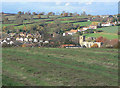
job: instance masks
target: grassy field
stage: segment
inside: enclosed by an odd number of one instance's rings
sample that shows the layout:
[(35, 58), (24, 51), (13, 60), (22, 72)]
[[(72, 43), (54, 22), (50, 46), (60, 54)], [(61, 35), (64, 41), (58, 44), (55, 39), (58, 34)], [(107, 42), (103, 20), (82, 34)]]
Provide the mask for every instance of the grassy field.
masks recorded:
[(118, 32), (118, 26), (112, 26), (108, 27), (99, 28), (96, 30), (103, 30), (104, 33), (113, 33), (117, 34)]
[(102, 36), (108, 39), (118, 39), (118, 34), (117, 36), (118, 30), (118, 26), (112, 26), (110, 27), (105, 27), (96, 29), (98, 30), (102, 30), (103, 32), (99, 33), (95, 33), (87, 34), (83, 34), (87, 37), (98, 37)]
[[(59, 17), (61, 18), (57, 18), (60, 19), (69, 19), (74, 17)], [(88, 18), (90, 16), (77, 16), (77, 18)]]
[(2, 24), (2, 28), (4, 26), (16, 25), (18, 24)]
[(72, 23), (75, 25), (79, 24), (81, 26), (88, 26), (93, 22), (89, 21), (87, 22), (82, 22)]
[(62, 49), (56, 48), (4, 48), (2, 49), (3, 59), (3, 85), (8, 86), (21, 86), (25, 85), (38, 86), (64, 86), (62, 85), (71, 86), (117, 86), (118, 74), (118, 70), (117, 72), (118, 66), (118, 50), (116, 49), (86, 49), (70, 49), (60, 48)]
[(76, 21), (70, 20), (66, 21), (59, 21), (63, 23), (75, 22)]
[(118, 39), (118, 35), (117, 34), (107, 33), (92, 33), (90, 34), (84, 34), (84, 36), (89, 37), (96, 37), (96, 38), (101, 36), (106, 38), (109, 39)]

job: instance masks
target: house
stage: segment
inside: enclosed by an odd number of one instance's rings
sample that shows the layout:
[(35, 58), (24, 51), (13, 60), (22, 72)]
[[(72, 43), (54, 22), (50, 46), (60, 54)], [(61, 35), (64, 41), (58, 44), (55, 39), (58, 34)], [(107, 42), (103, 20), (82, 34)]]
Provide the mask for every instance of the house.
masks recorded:
[(31, 38), (28, 39), (30, 43), (31, 42), (34, 40)]
[(20, 40), (17, 40), (23, 42), (24, 40), (22, 37), (18, 39)]
[(91, 25), (90, 24), (89, 29), (97, 29), (97, 25)]
[(110, 22), (106, 23), (103, 23), (100, 25), (105, 27), (108, 26), (112, 26), (114, 25)]
[(9, 33), (10, 37), (11, 37), (15, 36), (15, 33)]
[(79, 42), (80, 46), (85, 46), (87, 48), (91, 48), (91, 46), (94, 46), (92, 45), (97, 44), (99, 48), (100, 46), (101, 48), (101, 42), (89, 42), (85, 41), (85, 36), (79, 36)]
[(35, 42), (35, 43), (39, 41), (35, 38), (34, 40), (33, 38), (33, 42)]
[(70, 46), (76, 46), (73, 44), (65, 44), (60, 46), (62, 47), (60, 48), (64, 48)]
[(44, 40), (39, 40), (40, 43), (44, 42), (42, 41)]
[(18, 34), (22, 37), (25, 37), (25, 34), (23, 33)]
[(15, 43), (12, 41), (10, 41), (10, 45), (13, 45)]
[(63, 36), (66, 36), (66, 33), (63, 33)]
[(17, 36), (16, 41), (19, 41), (19, 37), (18, 38)]
[(44, 43), (49, 43), (49, 41), (44, 41)]
[(28, 38), (24, 38), (24, 41), (27, 42), (28, 42)]
[(88, 27), (83, 27), (83, 31), (87, 30), (88, 29), (90, 28)]
[(1, 41), (4, 43), (7, 43), (7, 41), (5, 40)]
[(72, 35), (78, 32), (78, 30), (73, 30), (72, 28), (72, 30), (65, 32), (69, 35)]
[(27, 34), (26, 37), (29, 38), (27, 37), (32, 37), (32, 34)]
[(9, 41), (10, 41), (10, 40), (9, 36), (8, 38), (5, 39)]
[(100, 15), (101, 18), (105, 18), (109, 17), (109, 15)]

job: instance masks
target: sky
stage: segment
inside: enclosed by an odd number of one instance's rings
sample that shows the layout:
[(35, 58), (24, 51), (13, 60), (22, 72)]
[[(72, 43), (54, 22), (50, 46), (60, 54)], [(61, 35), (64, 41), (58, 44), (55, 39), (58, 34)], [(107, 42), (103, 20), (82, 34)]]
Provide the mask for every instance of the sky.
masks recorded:
[(6, 13), (18, 13), (16, 12), (21, 11), (28, 12), (26, 11), (35, 12), (44, 12), (46, 13), (51, 11), (54, 12), (58, 13), (57, 12), (61, 13), (63, 11), (68, 12), (72, 12), (72, 13), (76, 12), (80, 14), (80, 13), (84, 11), (88, 14), (97, 15), (113, 15), (118, 13), (118, 4), (117, 0), (111, 1), (113, 0), (106, 0), (103, 2), (92, 0), (82, 2), (81, 0), (81, 2), (76, 0), (76, 2), (74, 1), (73, 3), (73, 0), (68, 2), (67, 0), (67, 2), (63, 1), (55, 1), (57, 2), (53, 1), (54, 2), (48, 1), (42, 1), (36, 0), (38, 1), (33, 0), (35, 1), (29, 0), (31, 1), (27, 0), (25, 1), (20, 0), (22, 1), (14, 0), (9, 1), (7, 0), (3, 0), (2, 5), (2, 11)]

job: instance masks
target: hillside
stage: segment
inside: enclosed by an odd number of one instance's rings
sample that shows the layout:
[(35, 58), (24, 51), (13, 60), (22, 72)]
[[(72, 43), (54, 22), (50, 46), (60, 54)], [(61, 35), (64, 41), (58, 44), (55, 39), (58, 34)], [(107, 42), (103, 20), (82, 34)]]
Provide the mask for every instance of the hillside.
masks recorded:
[(3, 56), (3, 85), (10, 86), (20, 86), (24, 85), (47, 86), (61, 86), (65, 85), (74, 86), (102, 86), (117, 86), (118, 74), (118, 70), (117, 72), (118, 66), (118, 50), (114, 49), (86, 49), (75, 49), (55, 48), (3, 48), (2, 52)]

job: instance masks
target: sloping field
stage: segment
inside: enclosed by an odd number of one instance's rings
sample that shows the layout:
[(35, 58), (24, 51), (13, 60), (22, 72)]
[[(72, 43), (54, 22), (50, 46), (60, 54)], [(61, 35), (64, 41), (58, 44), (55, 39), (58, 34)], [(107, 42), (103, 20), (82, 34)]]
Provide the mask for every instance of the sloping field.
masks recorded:
[(112, 33), (117, 34), (118, 32), (118, 26), (112, 26), (108, 27), (99, 28), (96, 30), (103, 30), (103, 32), (108, 33)]
[(118, 67), (118, 50), (114, 49), (70, 49), (60, 48), (62, 49), (56, 48), (3, 48), (2, 52), (3, 54), (3, 85), (11, 86), (15, 86), (19, 85), (20, 86), (24, 85), (39, 86), (61, 86), (63, 85), (70, 86), (117, 86), (118, 75), (117, 71)]
[(106, 38), (109, 39), (118, 39), (118, 35), (117, 34), (109, 33), (92, 33), (88, 34), (83, 34), (87, 37), (96, 37), (96, 38), (101, 36)]
[(93, 22), (89, 21), (87, 22), (77, 22), (72, 24), (76, 25), (79, 24), (81, 26), (88, 26)]

